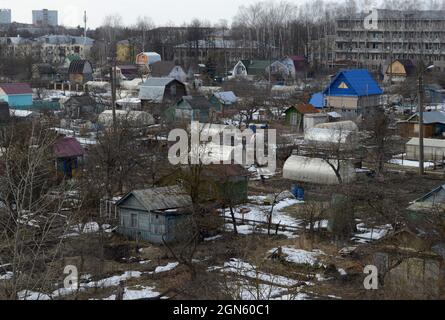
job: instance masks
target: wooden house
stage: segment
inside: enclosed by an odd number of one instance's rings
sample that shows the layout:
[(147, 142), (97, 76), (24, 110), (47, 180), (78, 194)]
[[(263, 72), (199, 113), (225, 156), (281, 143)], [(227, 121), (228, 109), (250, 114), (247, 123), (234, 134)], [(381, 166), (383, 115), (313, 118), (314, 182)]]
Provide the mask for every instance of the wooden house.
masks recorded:
[(78, 84), (82, 85), (87, 82), (93, 80), (93, 67), (91, 63), (87, 60), (73, 60), (70, 64), (68, 71), (69, 80), (71, 84)]
[(209, 101), (213, 106), (215, 110), (223, 116), (225, 116), (225, 112), (235, 107), (238, 100), (238, 99), (235, 94), (231, 91), (227, 91), (223, 92), (215, 92), (211, 97)]
[(184, 83), (172, 78), (149, 78), (141, 84), (140, 88), (139, 97), (143, 106), (148, 103), (161, 103), (169, 101), (177, 101), (181, 98), (186, 95), (186, 88)]
[[(445, 112), (441, 111), (429, 111), (423, 113), (423, 132), (425, 138), (434, 138), (438, 137), (441, 138), (444, 136), (445, 128)], [(397, 127), (401, 136), (404, 137), (417, 137), (419, 134), (419, 117), (418, 112), (406, 120), (397, 122)]]
[(205, 181), (205, 184), (208, 189), (209, 199), (214, 200), (223, 205), (233, 205), (247, 202), (248, 198), (248, 183), (250, 174), (243, 166), (236, 164), (212, 164), (204, 167), (202, 174)]
[(209, 121), (209, 118), (214, 118), (215, 113), (212, 104), (203, 96), (183, 96), (175, 105), (170, 108), (166, 110), (166, 116), (167, 120), (172, 121), (182, 121), (184, 120), (188, 122), (193, 121), (199, 121), (205, 123)]
[(157, 61), (150, 66), (150, 76), (155, 77), (166, 77), (173, 78), (181, 82), (185, 82), (187, 79), (187, 75), (181, 66), (175, 64), (174, 61)]
[(385, 81), (400, 82), (401, 82), (405, 81), (407, 77), (412, 76), (415, 71), (415, 67), (412, 62), (411, 60), (403, 59), (398, 59), (390, 63), (387, 68), (385, 74)]
[(57, 73), (54, 67), (50, 64), (45, 63), (42, 63), (38, 64), (34, 64), (32, 67), (32, 80), (35, 82), (41, 82), (39, 83), (50, 82), (56, 80), (57, 80)]
[(309, 104), (301, 103), (303, 104), (301, 104), (297, 106), (293, 106), (285, 110), (286, 120), (286, 124), (287, 124), (296, 128), (299, 130), (303, 129), (304, 122), (304, 118), (306, 114), (314, 114), (319, 113), (319, 110), (317, 109), (313, 106)]
[(77, 170), (79, 167), (79, 163), (85, 154), (84, 150), (76, 138), (70, 137), (60, 137), (55, 141), (54, 148), (54, 153), (56, 157), (57, 167), (58, 171), (62, 172), (66, 178), (70, 178), (75, 177)]
[(192, 204), (190, 196), (179, 186), (169, 186), (167, 187), (162, 187), (132, 191), (125, 195), (121, 200), (116, 203), (119, 213), (119, 225), (118, 232), (131, 238), (145, 240), (154, 243), (160, 244), (164, 241), (169, 242), (182, 239), (187, 232), (188, 210)]
[(369, 71), (365, 69), (352, 69), (339, 72), (333, 79), (328, 87), (323, 92), (327, 107), (332, 109), (340, 114), (344, 119), (355, 119), (368, 113), (378, 109), (381, 105), (381, 96), (383, 92)]

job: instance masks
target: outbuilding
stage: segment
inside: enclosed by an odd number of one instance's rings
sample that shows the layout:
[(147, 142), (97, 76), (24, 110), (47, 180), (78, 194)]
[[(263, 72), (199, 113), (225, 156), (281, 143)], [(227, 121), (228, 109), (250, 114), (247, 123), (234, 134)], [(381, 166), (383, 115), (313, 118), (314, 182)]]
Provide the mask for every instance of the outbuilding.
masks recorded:
[[(424, 139), (424, 161), (442, 161), (445, 157), (445, 140), (441, 139)], [(406, 158), (410, 160), (419, 160), (419, 138), (413, 138), (406, 143)]]
[(163, 243), (163, 240), (169, 242), (181, 239), (187, 233), (188, 210), (192, 204), (191, 197), (180, 186), (169, 186), (167, 187), (162, 187), (138, 190), (131, 191), (116, 203), (119, 213), (119, 225), (118, 232), (131, 238), (136, 239), (140, 239), (159, 244)]

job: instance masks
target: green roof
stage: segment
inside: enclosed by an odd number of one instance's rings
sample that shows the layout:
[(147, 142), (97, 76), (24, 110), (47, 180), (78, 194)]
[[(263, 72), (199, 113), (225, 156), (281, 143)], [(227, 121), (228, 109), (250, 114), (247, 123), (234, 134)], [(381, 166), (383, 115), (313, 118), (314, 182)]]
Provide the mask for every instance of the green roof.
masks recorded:
[(77, 60), (80, 60), (80, 57), (78, 55), (74, 54), (71, 54), (66, 57), (70, 62)]

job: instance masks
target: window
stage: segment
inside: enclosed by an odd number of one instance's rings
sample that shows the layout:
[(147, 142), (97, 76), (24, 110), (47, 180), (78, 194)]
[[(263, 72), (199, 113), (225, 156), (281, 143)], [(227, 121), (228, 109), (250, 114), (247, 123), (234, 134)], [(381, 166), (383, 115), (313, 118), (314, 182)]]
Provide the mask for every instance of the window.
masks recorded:
[(131, 226), (132, 228), (136, 228), (138, 227), (137, 224), (137, 214), (131, 214)]
[(176, 86), (174, 83), (170, 88), (170, 92), (171, 96), (176, 96)]

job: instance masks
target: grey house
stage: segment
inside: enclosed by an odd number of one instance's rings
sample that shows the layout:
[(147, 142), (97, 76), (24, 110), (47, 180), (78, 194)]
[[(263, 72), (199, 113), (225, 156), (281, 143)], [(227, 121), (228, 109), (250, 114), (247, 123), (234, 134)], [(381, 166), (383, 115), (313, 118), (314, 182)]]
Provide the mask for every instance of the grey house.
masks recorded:
[(187, 210), (191, 205), (191, 198), (180, 186), (170, 186), (168, 187), (163, 187), (140, 190), (135, 190), (127, 194), (116, 204), (118, 208), (120, 221), (119, 225), (118, 232), (131, 238), (136, 239), (136, 238), (159, 244), (163, 242), (163, 237), (168, 242), (176, 240), (180, 240), (186, 231), (185, 227), (188, 217)]

